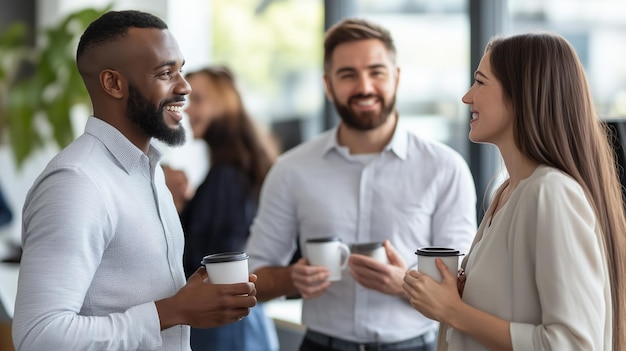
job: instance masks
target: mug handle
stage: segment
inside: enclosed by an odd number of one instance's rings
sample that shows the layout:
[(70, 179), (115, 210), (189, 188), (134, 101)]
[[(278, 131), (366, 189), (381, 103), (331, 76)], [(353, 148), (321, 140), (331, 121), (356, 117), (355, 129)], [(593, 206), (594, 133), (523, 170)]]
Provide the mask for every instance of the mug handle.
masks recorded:
[(340, 242), (338, 248), (341, 252), (341, 268), (342, 270), (346, 267), (348, 263), (348, 259), (351, 253), (349, 246), (342, 242)]

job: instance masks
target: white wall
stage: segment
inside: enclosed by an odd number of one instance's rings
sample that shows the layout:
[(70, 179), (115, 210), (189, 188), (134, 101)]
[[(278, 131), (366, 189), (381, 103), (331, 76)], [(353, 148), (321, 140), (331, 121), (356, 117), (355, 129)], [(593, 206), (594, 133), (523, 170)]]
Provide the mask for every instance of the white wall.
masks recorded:
[[(170, 29), (178, 41), (182, 52), (186, 60), (184, 70), (188, 72), (204, 67), (210, 63), (212, 43), (211, 28), (211, 0), (170, 0), (167, 5), (167, 16), (166, 20)], [(185, 171), (193, 188), (197, 187), (203, 179), (209, 166), (206, 148), (203, 142), (195, 141), (190, 132), (190, 128), (186, 118), (183, 122), (188, 132), (186, 144), (180, 148), (170, 149), (164, 157), (163, 163)]]
[[(138, 10), (152, 13), (167, 22), (170, 30), (174, 34), (178, 41), (182, 51), (186, 58), (186, 68), (195, 69), (208, 63), (210, 58), (210, 24), (211, 0), (124, 0), (115, 2), (112, 10)], [(38, 0), (36, 21), (39, 27), (44, 28), (55, 23), (64, 16), (72, 12), (88, 7), (103, 8), (110, 4), (112, 0)]]

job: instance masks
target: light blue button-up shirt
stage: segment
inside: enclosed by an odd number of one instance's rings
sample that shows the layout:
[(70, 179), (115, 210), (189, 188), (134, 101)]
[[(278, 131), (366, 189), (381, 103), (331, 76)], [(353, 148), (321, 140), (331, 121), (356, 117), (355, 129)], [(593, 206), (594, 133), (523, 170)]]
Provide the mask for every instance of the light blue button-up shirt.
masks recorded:
[(97, 118), (90, 117), (83, 135), (62, 151), (50, 162), (28, 193), (23, 210), (22, 256), (13, 326), (14, 343), (18, 350), (189, 350), (189, 326), (176, 326), (161, 332), (159, 319), (154, 302), (172, 295), (185, 284), (182, 261), (184, 239), (179, 219), (159, 164), (160, 153), (152, 146), (147, 156), (112, 126)]
[[(250, 256), (251, 272), (264, 266), (286, 266), (296, 248), (298, 233), (302, 249), (307, 238), (338, 236), (345, 243), (380, 241), (389, 239), (410, 266), (416, 265), (416, 248), (433, 245), (451, 247), (467, 252), (476, 231), (476, 196), (473, 180), (467, 164), (457, 152), (440, 143), (423, 139), (397, 126), (392, 140), (382, 153), (366, 163), (359, 155), (351, 156), (347, 147), (337, 145), (337, 127), (283, 155), (268, 174), (263, 187), (258, 215), (254, 222), (246, 251)], [(384, 294), (358, 285), (346, 269), (341, 281), (335, 282), (321, 297), (303, 301), (302, 323), (313, 330), (332, 336), (359, 342), (395, 342), (415, 337), (436, 328), (436, 323), (420, 314), (403, 298)]]

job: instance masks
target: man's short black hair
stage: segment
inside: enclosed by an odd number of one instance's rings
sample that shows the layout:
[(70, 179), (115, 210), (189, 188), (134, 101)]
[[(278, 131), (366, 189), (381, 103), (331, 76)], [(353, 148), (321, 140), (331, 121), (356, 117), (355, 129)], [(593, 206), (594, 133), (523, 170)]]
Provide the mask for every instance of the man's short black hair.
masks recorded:
[(167, 24), (159, 18), (151, 14), (139, 11), (130, 10), (124, 11), (111, 11), (104, 14), (89, 25), (81, 37), (78, 45), (77, 54), (77, 59), (83, 54), (86, 49), (117, 40), (126, 36), (129, 28), (133, 27), (142, 28), (147, 28), (168, 29)]

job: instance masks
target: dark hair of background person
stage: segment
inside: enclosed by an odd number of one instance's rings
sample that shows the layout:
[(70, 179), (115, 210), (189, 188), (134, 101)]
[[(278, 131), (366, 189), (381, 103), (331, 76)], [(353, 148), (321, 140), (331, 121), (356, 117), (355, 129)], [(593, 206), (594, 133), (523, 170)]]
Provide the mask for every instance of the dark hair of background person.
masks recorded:
[(216, 101), (220, 101), (223, 106), (223, 113), (213, 119), (202, 137), (209, 147), (211, 164), (231, 164), (242, 170), (247, 176), (257, 198), (266, 175), (273, 164), (278, 154), (278, 147), (272, 139), (261, 134), (247, 113), (237, 89), (232, 73), (228, 68), (220, 66), (214, 66), (186, 74), (186, 78), (196, 75), (204, 75), (209, 78)]
[(85, 50), (94, 47), (123, 38), (128, 34), (128, 29), (132, 27), (141, 28), (145, 28), (168, 29), (167, 24), (157, 17), (148, 13), (130, 10), (128, 11), (111, 11), (104, 14), (100, 18), (89, 25), (81, 36), (76, 53), (77, 59), (81, 57)]
[(337, 46), (344, 43), (370, 39), (378, 39), (384, 44), (388, 51), (391, 59), (394, 64), (396, 63), (396, 48), (390, 33), (388, 30), (376, 24), (363, 19), (349, 18), (341, 21), (334, 25), (326, 32), (324, 42), (324, 71), (327, 75), (329, 73), (332, 57), (334, 50)]
[(626, 292), (625, 288), (626, 264), (626, 223), (621, 186), (618, 177), (614, 153), (608, 138), (609, 133), (605, 125), (596, 114), (584, 70), (572, 46), (562, 36), (546, 33), (532, 33), (505, 38), (494, 38), (485, 50), (490, 52), (492, 72), (502, 84), (505, 95), (511, 106), (515, 116), (513, 130), (516, 144), (524, 155), (536, 162), (556, 168), (570, 175), (581, 185), (594, 209), (601, 228), (610, 276), (613, 310), (613, 350), (619, 350), (626, 342)]

